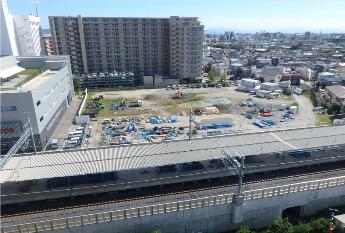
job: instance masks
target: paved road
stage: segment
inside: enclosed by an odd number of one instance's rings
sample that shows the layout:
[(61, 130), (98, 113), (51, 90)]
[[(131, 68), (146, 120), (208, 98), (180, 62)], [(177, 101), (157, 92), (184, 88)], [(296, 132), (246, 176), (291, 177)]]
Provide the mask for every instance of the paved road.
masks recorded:
[(78, 96), (75, 96), (72, 101), (70, 106), (64, 114), (55, 130), (50, 139), (49, 144), (53, 138), (66, 138), (73, 124), (73, 120), (77, 113), (79, 107), (81, 103), (82, 99), (78, 98)]
[(294, 95), (294, 97), (299, 106), (299, 109), (297, 114), (296, 115), (296, 121), (303, 125), (300, 126), (299, 124), (299, 127), (306, 127), (315, 126), (316, 124), (316, 118), (314, 113), (313, 110), (314, 107), (311, 102), (308, 98), (302, 95)]

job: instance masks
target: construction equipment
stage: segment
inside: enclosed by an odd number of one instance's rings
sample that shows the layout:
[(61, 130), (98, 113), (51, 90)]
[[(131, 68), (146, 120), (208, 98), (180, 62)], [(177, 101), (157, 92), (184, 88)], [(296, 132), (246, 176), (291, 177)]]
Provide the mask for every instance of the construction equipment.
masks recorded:
[(182, 95), (182, 90), (180, 89), (178, 89), (175, 95), (176, 100), (177, 99), (181, 99), (183, 94)]
[(97, 102), (101, 100), (102, 98), (103, 100), (103, 95), (94, 95), (93, 97), (92, 95), (92, 100), (95, 102)]

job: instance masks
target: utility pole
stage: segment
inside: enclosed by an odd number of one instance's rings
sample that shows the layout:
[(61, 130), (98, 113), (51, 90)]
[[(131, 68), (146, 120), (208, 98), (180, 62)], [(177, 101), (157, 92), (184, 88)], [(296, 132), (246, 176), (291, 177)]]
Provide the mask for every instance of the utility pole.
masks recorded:
[(189, 116), (189, 140), (191, 140), (192, 126), (192, 107), (190, 107)]
[(238, 178), (239, 176), (238, 186), (238, 190), (237, 194), (238, 196), (242, 196), (242, 185), (243, 181), (244, 169), (244, 156), (241, 156), (241, 162), (240, 164)]
[(28, 124), (31, 136), (31, 137), (33, 144), (34, 150), (34, 154), (38, 153), (37, 152), (35, 141), (33, 131), (31, 126), (31, 122), (29, 117), (27, 118), (28, 120)]

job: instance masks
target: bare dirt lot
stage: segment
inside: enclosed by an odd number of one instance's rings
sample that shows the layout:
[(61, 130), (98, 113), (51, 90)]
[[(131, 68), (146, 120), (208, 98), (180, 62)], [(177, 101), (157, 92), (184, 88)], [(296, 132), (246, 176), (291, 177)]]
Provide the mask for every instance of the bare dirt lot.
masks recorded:
[[(103, 95), (103, 100), (99, 101), (103, 103), (103, 108), (99, 113), (97, 117), (97, 121), (93, 122), (92, 136), (89, 142), (89, 146), (95, 146), (108, 144), (111, 137), (103, 132), (107, 125), (101, 123), (105, 120), (113, 120), (110, 126), (114, 127), (114, 121), (119, 127), (119, 122), (126, 122), (126, 128), (129, 122), (133, 122), (132, 117), (135, 116), (135, 122), (138, 128), (149, 130), (155, 127), (188, 128), (189, 124), (189, 109), (192, 108), (195, 114), (194, 119), (198, 124), (224, 121), (224, 119), (234, 125), (230, 128), (222, 129), (222, 134), (228, 133), (245, 132), (254, 132), (272, 129), (306, 127), (315, 125), (315, 119), (310, 101), (305, 96), (298, 96), (295, 101), (294, 97), (285, 97), (277, 99), (272, 99), (258, 98), (251, 94), (236, 91), (234, 87), (182, 89), (182, 98), (176, 98), (177, 90), (155, 89), (145, 89), (121, 91), (110, 91), (90, 92), (88, 96)], [(292, 105), (299, 105), (299, 111), (287, 120), (281, 123), (281, 117), (285, 112), (285, 108)], [(254, 119), (260, 120), (268, 118), (276, 123), (270, 127), (261, 128), (253, 124)], [(125, 140), (130, 137), (133, 142), (139, 142), (143, 139), (132, 132), (127, 132), (121, 140)], [(138, 107), (117, 108), (123, 100), (127, 106), (140, 100), (142, 105)], [(166, 119), (166, 122), (161, 124), (151, 124), (149, 119), (153, 116), (162, 119)], [(271, 112), (273, 115), (269, 117), (262, 117), (259, 112), (263, 110)], [(173, 138), (185, 138), (188, 136), (184, 133), (180, 133)], [(206, 131), (198, 130), (198, 136), (206, 136)], [(171, 116), (175, 118), (176, 122), (170, 123)], [(247, 101), (254, 105), (246, 106)], [(244, 112), (251, 116), (247, 118)]]

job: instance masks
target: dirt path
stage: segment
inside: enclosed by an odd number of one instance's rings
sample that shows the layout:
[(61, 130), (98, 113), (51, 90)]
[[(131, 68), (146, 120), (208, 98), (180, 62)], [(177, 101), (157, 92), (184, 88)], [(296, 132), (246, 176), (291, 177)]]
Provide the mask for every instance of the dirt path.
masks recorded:
[(311, 102), (308, 98), (302, 95), (294, 95), (294, 97), (299, 106), (298, 112), (294, 121), (295, 123), (299, 125), (295, 125), (295, 127), (306, 127), (315, 126), (316, 124), (316, 118), (314, 113), (313, 110), (314, 107)]

